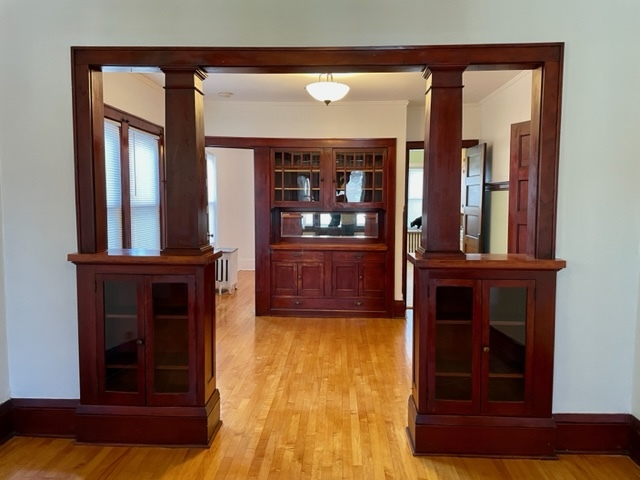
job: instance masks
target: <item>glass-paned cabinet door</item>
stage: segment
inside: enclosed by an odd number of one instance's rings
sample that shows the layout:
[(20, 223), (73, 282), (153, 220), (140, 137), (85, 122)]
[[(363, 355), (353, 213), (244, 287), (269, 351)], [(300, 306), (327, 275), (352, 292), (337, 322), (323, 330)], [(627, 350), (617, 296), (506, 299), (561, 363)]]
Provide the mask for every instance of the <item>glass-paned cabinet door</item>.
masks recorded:
[(384, 171), (386, 156), (386, 149), (367, 149), (363, 150), (348, 149), (334, 151), (335, 174), (334, 185), (335, 203), (365, 203), (382, 204), (385, 197), (384, 186), (385, 186)]
[(122, 275), (120, 276), (106, 276), (98, 279), (99, 313), (98, 341), (100, 358), (98, 360), (100, 381), (99, 386), (103, 395), (110, 396), (115, 402), (120, 397), (127, 403), (142, 403), (144, 399), (144, 351), (142, 350), (144, 334), (144, 328), (141, 321), (141, 310), (143, 303), (141, 296), (142, 282), (140, 277), (132, 275)]
[(150, 330), (147, 336), (148, 340), (148, 367), (151, 378), (148, 383), (151, 389), (150, 395), (165, 394), (187, 394), (191, 389), (190, 379), (191, 359), (189, 352), (194, 350), (190, 349), (193, 336), (191, 332), (193, 316), (191, 310), (194, 303), (194, 289), (193, 282), (188, 276), (182, 277), (170, 276), (160, 278), (155, 277), (149, 282), (151, 311), (150, 315)]
[[(432, 393), (437, 411), (465, 413), (477, 409), (477, 393), (474, 380), (476, 369), (474, 359), (476, 350), (474, 338), (477, 322), (474, 321), (476, 304), (475, 298), (476, 286), (474, 281), (462, 280), (438, 280), (430, 285), (430, 297), (433, 302), (434, 322), (435, 358)], [(450, 402), (447, 408), (446, 402)]]
[(273, 203), (294, 202), (321, 202), (320, 188), (321, 176), (321, 150), (290, 150), (272, 149), (271, 153), (273, 169)]
[[(483, 350), (486, 373), (484, 390), (486, 391), (484, 397), (489, 404), (499, 402), (510, 404), (516, 411), (522, 409), (527, 399), (527, 383), (529, 372), (529, 362), (527, 353), (531, 351), (530, 344), (531, 340), (533, 307), (533, 281), (485, 281), (484, 310), (485, 326)], [(505, 412), (502, 406), (500, 411)]]

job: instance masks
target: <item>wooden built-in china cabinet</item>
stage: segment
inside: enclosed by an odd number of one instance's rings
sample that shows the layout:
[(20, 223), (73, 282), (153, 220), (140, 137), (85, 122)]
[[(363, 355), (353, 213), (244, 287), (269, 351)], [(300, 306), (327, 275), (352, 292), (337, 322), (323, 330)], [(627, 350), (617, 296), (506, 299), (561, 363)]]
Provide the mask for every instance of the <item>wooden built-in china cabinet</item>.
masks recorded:
[(261, 265), (256, 272), (256, 284), (267, 293), (257, 297), (256, 314), (299, 316), (391, 316), (393, 311), (393, 232), (395, 205), (395, 139), (271, 139), (269, 148), (256, 155), (255, 176), (268, 181), (256, 181), (256, 216), (268, 219), (266, 229), (256, 234), (256, 251), (263, 252)]
[[(202, 82), (207, 73), (412, 72), (425, 72), (424, 188), (423, 225), (420, 248), (411, 257), (414, 267), (413, 381), (408, 404), (408, 435), (415, 454), (456, 454), (552, 456), (556, 449), (552, 411), (556, 272), (566, 265), (554, 257), (563, 47), (562, 43), (373, 47), (256, 48), (140, 47), (73, 47), (72, 60), (78, 253), (69, 257), (78, 265), (78, 301), (81, 398), (77, 413), (80, 431), (97, 430), (87, 441), (207, 444), (219, 423), (218, 394), (208, 364), (215, 365), (215, 345), (208, 335), (214, 302), (199, 287), (208, 288), (209, 264), (216, 256), (207, 249)], [(337, 154), (375, 154), (383, 145), (288, 144), (256, 147), (256, 195), (261, 195), (256, 212), (256, 238), (267, 239), (256, 244), (256, 314), (391, 314), (395, 169), (388, 145), (380, 190), (375, 165), (358, 201), (339, 202), (340, 175), (353, 177), (356, 170), (339, 167)], [(532, 91), (526, 225), (526, 252), (518, 255), (465, 255), (460, 250), (460, 150), (462, 130), (462, 72), (500, 69), (532, 70)], [(163, 70), (166, 78), (166, 207), (163, 251), (153, 253), (107, 252), (104, 178), (102, 69), (133, 71)], [(120, 321), (136, 326), (139, 338), (123, 352), (111, 350), (104, 334)], [(320, 228), (338, 228), (354, 233), (361, 226), (362, 240), (329, 233), (316, 235)], [(105, 373), (126, 367), (128, 381), (107, 383)], [(183, 348), (170, 348), (155, 336), (174, 335), (171, 325)], [(331, 227), (320, 219), (336, 214)], [(130, 438), (147, 427), (152, 434)], [(361, 214), (360, 222), (351, 223), (350, 214)], [(169, 425), (179, 431), (158, 432)], [(113, 390), (124, 384), (129, 391)]]

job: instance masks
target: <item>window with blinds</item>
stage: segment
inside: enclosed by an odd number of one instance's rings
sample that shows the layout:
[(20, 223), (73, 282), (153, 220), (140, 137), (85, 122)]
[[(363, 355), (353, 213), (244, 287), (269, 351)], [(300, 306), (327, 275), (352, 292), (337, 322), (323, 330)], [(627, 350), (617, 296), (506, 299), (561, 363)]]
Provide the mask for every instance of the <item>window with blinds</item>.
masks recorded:
[(130, 127), (129, 134), (129, 172), (130, 196), (131, 248), (137, 248), (160, 249), (160, 202), (159, 187), (160, 183), (159, 176), (159, 139), (155, 136)]
[[(107, 215), (107, 243), (109, 249), (120, 248), (135, 248), (159, 250), (161, 246), (161, 177), (161, 160), (162, 128), (108, 106), (105, 106), (105, 123), (104, 128), (105, 150), (105, 168)], [(151, 132), (145, 129), (146, 125)]]
[(217, 194), (216, 196), (217, 188), (217, 182), (216, 159), (214, 155), (207, 153), (206, 157), (207, 161), (207, 181), (208, 203), (208, 223), (209, 243), (215, 245), (217, 238)]
[(424, 173), (422, 168), (409, 168), (408, 175), (407, 207), (407, 218), (409, 223), (411, 222), (416, 218), (422, 216), (423, 180)]
[(106, 118), (105, 123), (104, 139), (105, 145), (105, 167), (106, 187), (107, 221), (108, 249), (115, 249), (123, 248), (123, 237), (122, 194), (121, 163), (120, 156), (121, 146), (120, 135), (121, 125)]

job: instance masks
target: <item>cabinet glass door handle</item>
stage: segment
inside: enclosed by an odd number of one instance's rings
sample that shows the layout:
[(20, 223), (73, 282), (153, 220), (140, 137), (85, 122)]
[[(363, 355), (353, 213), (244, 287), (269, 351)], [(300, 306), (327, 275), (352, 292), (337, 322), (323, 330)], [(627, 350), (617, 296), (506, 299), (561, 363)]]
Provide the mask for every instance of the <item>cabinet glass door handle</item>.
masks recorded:
[(483, 349), (484, 354), (485, 353), (489, 353), (490, 352), (490, 348), (487, 346), (486, 345)]
[(144, 339), (137, 339), (136, 342), (137, 345), (140, 346), (144, 345)]

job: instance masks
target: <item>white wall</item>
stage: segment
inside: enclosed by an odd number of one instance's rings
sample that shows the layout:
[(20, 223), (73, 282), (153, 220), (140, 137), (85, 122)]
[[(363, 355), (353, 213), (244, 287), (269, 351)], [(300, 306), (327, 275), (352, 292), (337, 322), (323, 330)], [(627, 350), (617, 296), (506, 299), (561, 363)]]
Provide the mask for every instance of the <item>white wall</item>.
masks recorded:
[[(635, 337), (635, 352), (633, 378), (636, 379), (633, 386), (632, 407), (631, 413), (637, 418), (640, 418), (640, 381), (636, 380), (640, 378), (640, 292), (638, 296), (637, 313), (636, 311), (637, 319)], [(638, 249), (640, 252), (640, 244)]]
[(510, 142), (511, 124), (531, 120), (531, 101), (532, 75), (530, 71), (525, 71), (481, 101), (479, 106), (480, 114), (480, 142), (487, 142), (487, 160), (491, 165), (491, 178), (484, 179), (487, 181), (498, 182), (509, 180), (510, 151)]
[(215, 241), (216, 247), (238, 247), (238, 270), (255, 270), (255, 220), (254, 169), (253, 150), (217, 148), (208, 148), (207, 151), (216, 157), (217, 183), (216, 189), (217, 197), (217, 237)]
[[(509, 180), (510, 158), (510, 144), (511, 124), (531, 120), (531, 105), (532, 75), (530, 71), (526, 71), (519, 74), (500, 88), (481, 101), (478, 106), (480, 131), (480, 142), (487, 143), (487, 162), (489, 166), (489, 175), (484, 179), (488, 182), (500, 182)], [(507, 253), (508, 247), (508, 211), (509, 205), (507, 192), (488, 192), (491, 198), (489, 204), (489, 218), (484, 220), (489, 227), (488, 246), (488, 253)]]
[(103, 73), (103, 91), (104, 103), (161, 126), (165, 125), (165, 113), (164, 104), (165, 100), (164, 89), (141, 75), (133, 73), (116, 73)]
[(522, 2), (491, 0), (461, 4), (436, 0), (370, 1), (363, 9), (363, 3), (328, 0), (315, 4), (293, 0), (262, 2), (203, 0), (180, 2), (157, 0), (150, 10), (148, 2), (115, 3), (109, 0), (25, 1), (0, 3), (0, 86), (0, 159), (2, 170), (3, 237), (7, 328), (11, 395), (17, 397), (73, 398), (78, 396), (77, 328), (74, 267), (66, 261), (66, 254), (76, 250), (70, 52), (71, 45), (180, 45), (227, 46), (402, 45), (536, 42), (565, 41), (557, 223), (557, 255), (568, 260), (568, 268), (559, 274), (558, 286), (554, 407), (555, 412), (630, 412), (640, 272), (640, 222), (637, 216), (637, 180), (640, 176), (635, 143), (640, 96), (636, 94), (640, 68), (637, 58), (636, 20), (640, 15), (639, 1), (590, 2), (587, 8), (582, 0)]
[[(407, 110), (407, 141), (420, 141), (424, 139), (425, 123), (425, 111), (424, 106), (418, 106), (410, 105)], [(480, 137), (480, 110), (478, 104), (465, 104), (463, 107), (463, 116), (462, 139), (476, 139)]]
[[(207, 135), (230, 136), (296, 138), (396, 138), (396, 179), (403, 179), (405, 168), (406, 102), (378, 102), (360, 103), (338, 102), (327, 107), (323, 104), (271, 103), (267, 102), (257, 103), (213, 101), (205, 101), (205, 130)], [(402, 251), (402, 207), (404, 203), (404, 181), (401, 181), (396, 189), (396, 221), (395, 284), (394, 295), (396, 299), (402, 299)]]
[[(0, 256), (0, 405), (10, 398), (9, 378), (8, 355), (6, 320), (6, 316), (4, 286), (4, 278), (3, 259), (1, 255)], [(1, 244), (3, 244), (2, 225), (2, 173), (0, 168), (0, 254), (4, 251)]]

